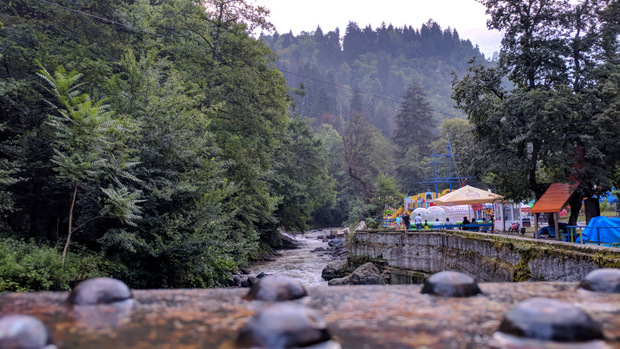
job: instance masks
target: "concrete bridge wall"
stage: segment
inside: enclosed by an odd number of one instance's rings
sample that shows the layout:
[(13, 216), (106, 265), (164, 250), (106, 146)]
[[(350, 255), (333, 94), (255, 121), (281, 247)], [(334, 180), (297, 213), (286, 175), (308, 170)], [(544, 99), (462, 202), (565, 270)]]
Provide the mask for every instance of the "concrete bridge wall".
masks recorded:
[(383, 232), (359, 231), (354, 234), (350, 248), (351, 255), (385, 259), (390, 267), (394, 268), (393, 273), (405, 274), (411, 271), (425, 273), (434, 273), (446, 270), (460, 271), (487, 282), (524, 281), (532, 280), (543, 281), (579, 281), (591, 270), (601, 267), (620, 267), (620, 249), (613, 249), (589, 245), (582, 245), (553, 241), (546, 241), (517, 237), (509, 237), (490, 234), (455, 231), (420, 232), (407, 232), (389, 231)]

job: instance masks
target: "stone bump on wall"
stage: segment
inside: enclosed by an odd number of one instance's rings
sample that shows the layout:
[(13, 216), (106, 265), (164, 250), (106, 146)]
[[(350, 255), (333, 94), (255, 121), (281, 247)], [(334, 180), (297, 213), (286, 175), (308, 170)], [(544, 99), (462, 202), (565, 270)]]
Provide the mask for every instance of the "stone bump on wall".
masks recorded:
[(490, 282), (533, 281), (578, 281), (584, 278), (587, 273), (595, 269), (605, 267), (616, 268), (620, 267), (620, 249), (545, 240), (537, 240), (515, 236), (513, 237), (488, 234), (456, 231), (418, 232), (386, 231), (382, 232), (358, 231), (351, 240), (350, 255), (382, 259), (391, 267), (393, 276), (397, 278), (405, 278), (409, 275), (430, 274), (446, 270), (458, 271), (473, 276), (479, 281)]

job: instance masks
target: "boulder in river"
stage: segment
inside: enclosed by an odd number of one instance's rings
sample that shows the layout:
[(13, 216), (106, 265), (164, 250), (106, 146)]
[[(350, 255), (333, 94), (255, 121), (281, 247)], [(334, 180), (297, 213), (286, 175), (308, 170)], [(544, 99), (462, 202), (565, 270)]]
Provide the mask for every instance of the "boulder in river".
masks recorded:
[(385, 280), (381, 274), (379, 270), (374, 264), (369, 262), (363, 265), (358, 268), (351, 274), (345, 277), (332, 279), (328, 281), (328, 285), (332, 286), (341, 285), (370, 285), (377, 284), (381, 285), (385, 284)]
[(295, 249), (299, 248), (299, 242), (293, 237), (287, 234), (282, 234), (281, 232), (280, 237), (280, 243), (278, 247), (276, 248), (281, 249)]
[(333, 247), (339, 247), (344, 246), (345, 243), (343, 238), (335, 238), (328, 242), (328, 246)]
[(322, 278), (329, 281), (329, 280), (337, 278), (341, 278), (347, 275), (349, 272), (347, 259), (342, 260), (337, 260), (330, 263), (326, 265), (326, 266), (322, 271)]

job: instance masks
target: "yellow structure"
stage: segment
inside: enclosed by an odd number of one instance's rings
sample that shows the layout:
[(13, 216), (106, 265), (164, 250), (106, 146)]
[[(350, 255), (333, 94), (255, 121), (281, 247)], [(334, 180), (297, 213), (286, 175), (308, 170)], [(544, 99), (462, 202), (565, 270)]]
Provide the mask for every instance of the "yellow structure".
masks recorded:
[[(423, 193), (420, 193), (416, 195), (405, 198), (405, 202), (407, 209), (408, 215), (416, 208), (423, 207), (419, 205), (419, 200), (421, 197), (424, 203), (435, 200), (437, 197), (437, 193), (431, 192), (427, 192)], [(404, 212), (404, 206), (400, 206), (391, 216), (384, 216), (384, 219), (394, 219), (400, 215)], [(447, 194), (452, 191), (449, 189), (444, 189), (439, 196), (439, 197), (443, 196)]]

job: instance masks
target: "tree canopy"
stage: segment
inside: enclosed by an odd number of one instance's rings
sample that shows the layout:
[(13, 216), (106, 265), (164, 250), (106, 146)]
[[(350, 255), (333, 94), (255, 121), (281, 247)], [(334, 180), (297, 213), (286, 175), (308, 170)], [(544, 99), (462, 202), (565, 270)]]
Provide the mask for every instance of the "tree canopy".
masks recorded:
[[(0, 150), (0, 226), (3, 237), (30, 238), (61, 251), (66, 244), (68, 250), (65, 274), (74, 282), (93, 274), (114, 276), (127, 282), (132, 287), (206, 287), (224, 284), (233, 272), (279, 242), (278, 228), (306, 230), (316, 208), (334, 201), (333, 179), (327, 172), (324, 143), (311, 132), (307, 122), (289, 114), (290, 97), (282, 74), (273, 68), (274, 54), (265, 44), (249, 35), (254, 28), (270, 29), (271, 25), (266, 19), (267, 10), (244, 1), (96, 1), (46, 2), (35, 0), (18, 0), (0, 4), (0, 55), (1, 143)], [(89, 273), (77, 274), (76, 263), (87, 265), (91, 261)], [(46, 288), (66, 287), (67, 280), (56, 279)], [(0, 290), (9, 290), (17, 285), (2, 281)]]
[[(614, 174), (618, 167), (618, 152), (610, 149), (616, 147), (620, 121), (618, 114), (609, 112), (616, 104), (620, 90), (617, 81), (609, 72), (618, 68), (618, 17), (609, 17), (610, 12), (617, 13), (617, 1), (582, 1), (575, 3), (552, 0), (513, 1), (509, 0), (483, 0), (490, 18), (488, 28), (505, 31), (497, 67), (490, 68), (474, 63), (463, 78), (455, 80), (453, 97), (472, 123), (477, 149), (467, 161), (471, 173), (488, 179), (491, 184), (508, 197), (515, 199), (526, 199), (533, 192), (536, 198), (540, 197), (551, 182), (581, 182), (573, 203), (573, 212), (578, 212), (582, 197), (590, 197), (611, 188)], [(507, 88), (504, 79), (512, 83)]]

